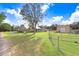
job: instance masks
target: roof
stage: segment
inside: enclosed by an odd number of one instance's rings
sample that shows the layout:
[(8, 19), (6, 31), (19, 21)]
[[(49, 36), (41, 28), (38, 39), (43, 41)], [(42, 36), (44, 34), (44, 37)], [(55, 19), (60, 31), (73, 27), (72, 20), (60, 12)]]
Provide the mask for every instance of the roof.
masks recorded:
[(66, 26), (70, 27), (70, 25), (57, 25), (57, 27), (68, 27)]

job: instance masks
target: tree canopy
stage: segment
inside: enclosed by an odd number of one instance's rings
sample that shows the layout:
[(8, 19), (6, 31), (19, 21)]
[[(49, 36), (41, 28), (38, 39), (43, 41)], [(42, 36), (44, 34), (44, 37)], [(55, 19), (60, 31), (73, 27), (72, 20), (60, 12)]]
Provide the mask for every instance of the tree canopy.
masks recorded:
[(0, 13), (0, 25), (4, 19), (5, 21), (6, 15), (4, 13)]
[(0, 26), (0, 31), (11, 31), (12, 30), (12, 26), (11, 25), (6, 23), (2, 23)]

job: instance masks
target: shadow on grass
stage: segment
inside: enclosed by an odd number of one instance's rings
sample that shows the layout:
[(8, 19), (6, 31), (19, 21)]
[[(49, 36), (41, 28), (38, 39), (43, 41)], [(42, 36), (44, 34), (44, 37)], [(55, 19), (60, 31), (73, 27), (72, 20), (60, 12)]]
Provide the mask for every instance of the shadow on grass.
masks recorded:
[(62, 49), (58, 49), (58, 55), (65, 56), (66, 56), (66, 55)]
[[(61, 50), (59, 44), (60, 46), (60, 44), (58, 40), (59, 40), (59, 39), (58, 35), (56, 39), (55, 37), (53, 41), (53, 37), (51, 36), (53, 36), (51, 32), (48, 33), (49, 38), (48, 38), (53, 48), (54, 47), (56, 49), (57, 55), (60, 55), (65, 56), (65, 54), (62, 49)], [(57, 42), (55, 44), (55, 40), (57, 40)], [(57, 48), (56, 46), (57, 44)]]
[[(41, 55), (37, 52), (41, 52), (39, 51), (36, 52), (35, 50), (38, 48), (35, 46), (40, 45), (41, 41), (41, 38), (37, 38), (36, 40), (35, 35), (31, 34), (32, 35), (24, 34), (23, 35), (11, 36), (7, 39), (11, 40), (13, 45), (12, 46), (10, 50), (10, 55), (14, 55), (19, 56), (17, 55), (22, 56), (30, 55), (28, 56)], [(39, 47), (38, 49), (40, 49)]]

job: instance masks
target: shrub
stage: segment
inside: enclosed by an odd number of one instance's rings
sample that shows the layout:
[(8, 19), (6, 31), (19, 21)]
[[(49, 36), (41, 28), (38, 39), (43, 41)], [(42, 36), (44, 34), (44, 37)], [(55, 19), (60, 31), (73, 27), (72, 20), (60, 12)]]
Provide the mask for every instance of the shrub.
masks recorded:
[(73, 42), (78, 44), (78, 42), (76, 41)]

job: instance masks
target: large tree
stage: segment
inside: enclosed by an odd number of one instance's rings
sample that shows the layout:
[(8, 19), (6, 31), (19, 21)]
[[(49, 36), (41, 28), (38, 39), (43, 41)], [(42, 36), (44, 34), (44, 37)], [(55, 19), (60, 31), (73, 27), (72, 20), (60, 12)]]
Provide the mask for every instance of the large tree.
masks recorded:
[(6, 16), (3, 12), (1, 13), (0, 14), (0, 25), (4, 19), (5, 21)]
[(41, 7), (43, 4), (35, 3), (28, 3), (26, 4), (25, 4), (21, 10), (20, 14), (23, 16), (23, 19), (28, 21), (29, 23), (29, 27), (31, 27), (31, 28), (34, 32), (35, 34), (36, 30), (36, 27), (38, 23), (43, 17), (43, 15), (41, 11), (42, 10)]

